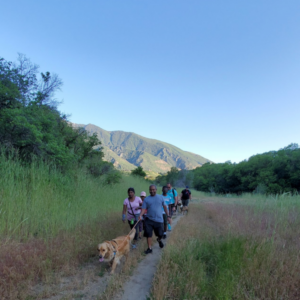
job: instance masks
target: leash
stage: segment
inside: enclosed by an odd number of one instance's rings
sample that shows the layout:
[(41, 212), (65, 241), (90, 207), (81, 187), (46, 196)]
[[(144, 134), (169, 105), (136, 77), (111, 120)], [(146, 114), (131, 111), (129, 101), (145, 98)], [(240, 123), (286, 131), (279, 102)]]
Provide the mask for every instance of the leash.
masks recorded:
[[(131, 233), (135, 228), (140, 221), (139, 219), (137, 222), (127, 235), (126, 235), (120, 244), (119, 246), (115, 240), (108, 241), (111, 242), (113, 242), (118, 246), (114, 249), (116, 250), (112, 252), (114, 252), (114, 257), (116, 253), (124, 242), (130, 235)], [(113, 249), (114, 247), (110, 244)]]

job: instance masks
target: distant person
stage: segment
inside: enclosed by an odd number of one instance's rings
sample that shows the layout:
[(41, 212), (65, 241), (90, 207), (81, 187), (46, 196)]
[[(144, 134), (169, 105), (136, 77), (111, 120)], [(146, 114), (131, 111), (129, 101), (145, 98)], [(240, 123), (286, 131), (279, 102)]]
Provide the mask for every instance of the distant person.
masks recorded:
[[(165, 212), (163, 207), (162, 207), (164, 223), (164, 230), (163, 239), (165, 239), (167, 237), (166, 232), (167, 232), (168, 224), (169, 223), (170, 226), (169, 226), (171, 230), (171, 226), (170, 224), (172, 220), (170, 217), (170, 222), (168, 222), (168, 218), (167, 214)], [(162, 195), (164, 199), (165, 204), (168, 208), (169, 206), (169, 202), (171, 201), (171, 197), (167, 194), (168, 190), (168, 188), (167, 186), (163, 186), (162, 191)]]
[[(145, 254), (152, 253), (152, 241), (153, 229), (155, 234), (159, 238), (157, 238), (160, 248), (165, 247), (162, 241), (163, 235), (163, 221), (164, 223), (162, 212), (162, 207), (164, 208), (165, 214), (169, 215), (168, 214), (167, 206), (165, 205), (163, 195), (156, 195), (157, 189), (155, 185), (150, 185), (149, 190), (150, 196), (146, 197), (142, 205), (142, 211), (138, 220), (141, 220), (147, 209), (147, 214), (145, 222), (145, 227), (144, 229), (145, 237), (147, 237), (148, 248), (145, 252)], [(167, 217), (170, 219), (170, 216)]]
[(187, 187), (183, 190), (182, 190), (181, 194), (181, 198), (180, 196), (182, 203), (183, 206), (188, 206), (189, 204), (190, 199), (191, 201), (191, 191), (190, 191), (188, 186), (185, 186)]
[[(139, 239), (143, 238), (142, 237), (142, 233), (144, 226), (144, 221), (147, 211), (146, 211), (143, 217), (143, 220), (139, 222)], [(143, 191), (140, 193), (140, 197), (142, 201), (143, 202), (146, 197), (146, 192)], [(142, 205), (141, 203), (140, 209), (142, 209)]]
[[(130, 228), (132, 229), (138, 221), (141, 210), (142, 201), (139, 197), (135, 196), (135, 192), (134, 188), (129, 188), (128, 191), (128, 198), (125, 199), (123, 204), (123, 208), (122, 219), (125, 224), (126, 214), (127, 211), (127, 218)], [(134, 240), (138, 240), (139, 232), (139, 226), (137, 226), (135, 235)]]
[(175, 206), (177, 206), (178, 200), (178, 196), (177, 192), (175, 188), (172, 188), (171, 182), (167, 184), (168, 189), (168, 193), (167, 194), (171, 197), (171, 201), (169, 205), (169, 213), (171, 217), (172, 217), (175, 210)]

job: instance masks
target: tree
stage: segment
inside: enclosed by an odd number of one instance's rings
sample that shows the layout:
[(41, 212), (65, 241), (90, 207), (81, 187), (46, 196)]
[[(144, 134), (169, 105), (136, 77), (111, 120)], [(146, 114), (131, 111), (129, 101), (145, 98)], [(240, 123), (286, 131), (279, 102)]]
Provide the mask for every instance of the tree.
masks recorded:
[(62, 82), (58, 75), (49, 72), (41, 73), (40, 79), (38, 79), (38, 73), (39, 67), (31, 62), (26, 56), (19, 54), (17, 63), (8, 62), (0, 57), (0, 144), (8, 151), (14, 151), (24, 162), (30, 162), (34, 157), (46, 161), (50, 161), (60, 168), (67, 168), (77, 164), (86, 165), (88, 160), (91, 160), (90, 169), (92, 170), (91, 164), (102, 163), (103, 154), (99, 146), (96, 152), (93, 148), (101, 144), (96, 134), (90, 135), (82, 128), (74, 129), (68, 121), (66, 115), (59, 112), (57, 108), (58, 103), (55, 99), (55, 92), (60, 89)]
[(141, 166), (138, 166), (137, 168), (131, 171), (131, 174), (137, 176), (145, 177), (146, 175), (146, 174)]

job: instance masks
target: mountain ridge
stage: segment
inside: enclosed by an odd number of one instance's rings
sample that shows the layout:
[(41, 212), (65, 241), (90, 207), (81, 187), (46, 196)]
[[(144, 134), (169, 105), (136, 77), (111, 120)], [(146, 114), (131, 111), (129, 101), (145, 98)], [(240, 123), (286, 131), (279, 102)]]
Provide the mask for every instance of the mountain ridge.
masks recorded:
[(102, 144), (104, 155), (104, 159), (113, 163), (119, 170), (130, 171), (138, 166), (142, 166), (144, 170), (159, 173), (165, 173), (171, 169), (171, 167), (176, 167), (180, 169), (193, 169), (202, 165), (207, 162), (211, 162), (210, 160), (192, 152), (182, 150), (174, 145), (154, 139), (147, 138), (133, 132), (128, 132), (120, 130), (112, 131), (105, 130), (100, 127), (93, 124), (81, 124), (71, 123), (73, 127), (77, 128), (81, 127), (91, 134), (96, 133)]

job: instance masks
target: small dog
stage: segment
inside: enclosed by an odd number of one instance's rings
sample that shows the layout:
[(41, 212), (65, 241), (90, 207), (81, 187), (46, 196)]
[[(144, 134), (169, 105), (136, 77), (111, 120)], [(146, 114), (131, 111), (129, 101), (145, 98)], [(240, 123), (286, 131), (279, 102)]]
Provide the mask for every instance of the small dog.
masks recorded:
[(182, 204), (180, 208), (182, 215), (189, 213), (188, 212), (188, 206), (184, 206)]
[(127, 259), (130, 249), (130, 245), (135, 235), (136, 230), (134, 229), (130, 235), (128, 236), (121, 236), (114, 239), (110, 241), (106, 241), (98, 245), (99, 259), (100, 262), (110, 262), (112, 266), (111, 273), (109, 274), (113, 274), (117, 265), (121, 262), (120, 261), (123, 256)]

